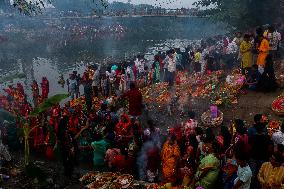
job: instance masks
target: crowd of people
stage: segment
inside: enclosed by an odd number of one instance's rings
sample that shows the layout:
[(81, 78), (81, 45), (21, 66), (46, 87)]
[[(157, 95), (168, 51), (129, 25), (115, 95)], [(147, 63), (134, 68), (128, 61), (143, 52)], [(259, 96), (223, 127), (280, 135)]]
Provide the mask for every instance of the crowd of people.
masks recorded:
[[(68, 91), (71, 98), (62, 108), (57, 104), (52, 106), (49, 111), (44, 112), (36, 117), (30, 117), (29, 113), (36, 107), (48, 98), (49, 88), (49, 82), (45, 76), (42, 80), (41, 87), (42, 95), (35, 80), (32, 85), (33, 99), (34, 108), (28, 101), (23, 87), (20, 83), (15, 87), (11, 86), (5, 91), (8, 95), (1, 95), (0, 107), (9, 111), (21, 118), (25, 118), (31, 127), (42, 124), (31, 133), (30, 142), (34, 151), (43, 152), (50, 159), (61, 159), (64, 169), (64, 174), (71, 178), (75, 167), (79, 162), (93, 161), (93, 169), (100, 171), (108, 170), (132, 174), (138, 180), (143, 180), (150, 183), (164, 183), (173, 188), (182, 187), (211, 189), (215, 188), (234, 189), (275, 189), (284, 187), (284, 124), (282, 124), (280, 130), (270, 136), (267, 129), (268, 121), (266, 116), (262, 114), (255, 115), (253, 125), (249, 127), (244, 120), (236, 119), (232, 121), (232, 126), (224, 125), (215, 129), (202, 127), (193, 111), (188, 112), (188, 121), (172, 126), (167, 130), (158, 127), (152, 119), (142, 120), (141, 116), (146, 109), (143, 104), (143, 98), (139, 88), (161, 82), (167, 82), (170, 90), (174, 88), (176, 80), (175, 74), (178, 69), (190, 73), (207, 74), (216, 70), (229, 68), (239, 65), (246, 77), (248, 88), (253, 90), (272, 91), (277, 88), (273, 67), (273, 61), (279, 57), (279, 51), (281, 36), (273, 27), (256, 29), (256, 35), (238, 33), (234, 39), (222, 38), (216, 45), (209, 41), (201, 43), (200, 47), (189, 47), (183, 52), (178, 48), (156, 55), (153, 62), (148, 62), (140, 55), (131, 63), (117, 64), (107, 68), (105, 72), (97, 65), (88, 67), (81, 77), (77, 72), (73, 72), (67, 80)], [(128, 104), (128, 113), (120, 111), (125, 100)], [(83, 99), (83, 103), (73, 104), (74, 99)], [(80, 84), (84, 87), (84, 99), (80, 93)], [(17, 124), (22, 127), (20, 119)], [(98, 108), (96, 102), (100, 101)]]

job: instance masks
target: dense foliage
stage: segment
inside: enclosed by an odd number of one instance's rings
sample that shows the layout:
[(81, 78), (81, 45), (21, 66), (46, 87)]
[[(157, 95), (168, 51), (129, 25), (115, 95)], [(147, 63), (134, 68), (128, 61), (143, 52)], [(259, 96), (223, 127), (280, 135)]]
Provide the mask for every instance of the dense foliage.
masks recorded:
[[(93, 9), (93, 7), (100, 8), (105, 8), (108, 6), (108, 2), (105, 0), (54, 0), (13, 0), (13, 1), (12, 5), (16, 8), (17, 8), (19, 12), (25, 14), (23, 15), (31, 16), (41, 14), (43, 10), (44, 9), (51, 4), (57, 7), (59, 7), (59, 10), (72, 10), (81, 11), (82, 9), (86, 9), (86, 7)], [(6, 7), (10, 4), (10, 0), (3, 0), (1, 1), (0, 2), (0, 6), (2, 7)]]
[(248, 29), (248, 28), (265, 24), (270, 24), (278, 22), (284, 15), (284, 0), (198, 0), (193, 4), (199, 7), (204, 7), (208, 8), (202, 13), (206, 15), (211, 15), (213, 19), (219, 20), (229, 24), (233, 28), (242, 30), (243, 29)]
[[(279, 22), (284, 15), (284, 0), (198, 0), (193, 4), (199, 7), (203, 7), (203, 11), (199, 11), (201, 16), (208, 16), (210, 15), (213, 19), (225, 22), (230, 26), (235, 29), (239, 29), (241, 30), (256, 26), (265, 24), (269, 24)], [(111, 5), (107, 0), (64, 0), (66, 1), (58, 0), (14, 0), (13, 4), (18, 10), (24, 14), (29, 16), (34, 15), (41, 13), (44, 8), (50, 3), (51, 3), (61, 10), (63, 9), (68, 10), (73, 10), (82, 11), (83, 8), (85, 11), (87, 6), (90, 12), (91, 11), (97, 12), (100, 9), (110, 7), (108, 8), (111, 10), (115, 8), (113, 7), (119, 5), (120, 9), (121, 8), (129, 9), (129, 4), (117, 3), (109, 7)], [(9, 0), (5, 0), (3, 1), (9, 2)]]
[(51, 0), (35, 0), (31, 1), (27, 0), (13, 0), (13, 6), (19, 10), (19, 12), (23, 13), (23, 14), (31, 16), (32, 15), (40, 14), (45, 7), (46, 5), (51, 3)]

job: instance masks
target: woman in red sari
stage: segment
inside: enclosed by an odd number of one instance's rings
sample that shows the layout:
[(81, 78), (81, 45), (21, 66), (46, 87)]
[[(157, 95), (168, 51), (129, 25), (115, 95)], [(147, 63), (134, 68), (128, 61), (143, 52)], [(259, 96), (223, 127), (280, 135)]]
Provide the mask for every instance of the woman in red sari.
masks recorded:
[(121, 115), (121, 118), (118, 124), (116, 125), (114, 129), (118, 144), (123, 146), (127, 146), (130, 141), (132, 138), (131, 125), (131, 121), (129, 117), (125, 114)]

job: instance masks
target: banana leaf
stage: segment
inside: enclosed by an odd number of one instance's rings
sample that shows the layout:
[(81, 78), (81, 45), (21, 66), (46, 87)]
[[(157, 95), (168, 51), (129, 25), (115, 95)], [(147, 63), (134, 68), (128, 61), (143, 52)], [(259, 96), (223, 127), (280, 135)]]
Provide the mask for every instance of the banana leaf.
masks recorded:
[(15, 79), (21, 79), (26, 77), (27, 76), (23, 73), (18, 73), (16, 74), (5, 76), (1, 78), (0, 79), (0, 83), (4, 83), (9, 81), (13, 81)]
[(63, 100), (69, 97), (69, 95), (67, 94), (58, 94), (56, 95), (55, 95), (47, 99), (32, 111), (29, 115), (29, 116), (34, 117), (38, 116), (41, 113), (46, 111), (52, 107), (53, 106), (59, 103)]

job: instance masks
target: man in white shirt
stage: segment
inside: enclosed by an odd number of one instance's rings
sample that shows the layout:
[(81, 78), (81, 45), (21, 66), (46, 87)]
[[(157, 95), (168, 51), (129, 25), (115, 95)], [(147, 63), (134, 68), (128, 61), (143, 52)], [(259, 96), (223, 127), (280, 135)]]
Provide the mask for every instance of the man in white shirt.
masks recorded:
[(176, 60), (174, 56), (174, 52), (171, 50), (168, 54), (165, 60), (165, 63), (164, 68), (166, 71), (167, 81), (169, 84), (169, 86), (173, 86), (175, 77), (176, 65)]
[(272, 141), (275, 142), (273, 143), (277, 145), (278, 144), (283, 144), (284, 142), (284, 123), (282, 123), (280, 130), (276, 132), (272, 135)]
[(234, 182), (234, 185), (232, 189), (250, 189), (251, 180), (252, 176), (252, 172), (251, 169), (248, 164), (246, 158), (243, 154), (239, 154), (238, 156), (236, 153), (236, 158), (238, 166), (237, 177)]
[(72, 100), (73, 99), (76, 97), (76, 91), (78, 83), (74, 74), (71, 74), (69, 80), (69, 92)]
[(138, 71), (138, 77), (139, 79), (142, 75), (143, 77), (143, 74), (145, 70), (144, 68), (145, 64), (141, 56), (138, 56), (134, 62), (136, 67)]
[(93, 91), (95, 97), (98, 97), (98, 93), (100, 85), (100, 66), (97, 68), (95, 68), (94, 73), (92, 85)]

